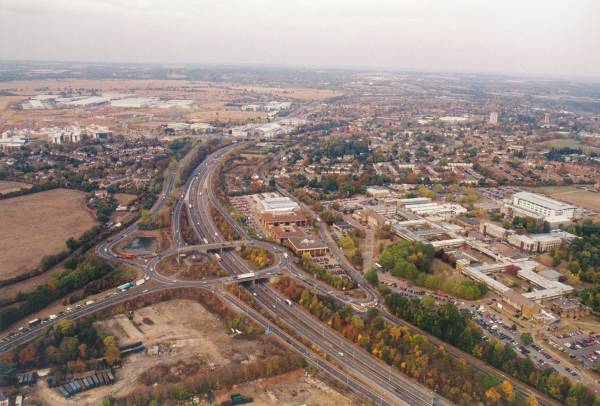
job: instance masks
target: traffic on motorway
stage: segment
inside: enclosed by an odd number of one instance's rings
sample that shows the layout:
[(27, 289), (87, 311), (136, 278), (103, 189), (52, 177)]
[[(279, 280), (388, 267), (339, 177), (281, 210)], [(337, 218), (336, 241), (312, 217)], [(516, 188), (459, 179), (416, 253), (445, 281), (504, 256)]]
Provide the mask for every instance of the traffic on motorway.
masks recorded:
[[(348, 262), (340, 258), (340, 262), (365, 293), (365, 298), (359, 299), (350, 297), (343, 293), (334, 291), (327, 285), (311, 276), (307, 276), (292, 260), (283, 247), (250, 237), (246, 231), (222, 205), (212, 189), (212, 179), (221, 161), (239, 145), (233, 144), (214, 152), (194, 170), (182, 188), (172, 212), (173, 245), (164, 251), (143, 259), (122, 257), (114, 251), (115, 244), (138, 230), (136, 222), (96, 246), (96, 253), (104, 258), (142, 268), (145, 275), (143, 279), (120, 286), (97, 300), (91, 300), (68, 307), (55, 314), (33, 320), (17, 328), (1, 339), (0, 350), (12, 348), (36, 337), (47, 325), (63, 318), (78, 318), (136, 297), (153, 292), (184, 287), (192, 287), (208, 289), (222, 299), (238, 307), (260, 324), (270, 323), (247, 304), (236, 302), (218, 287), (222, 284), (258, 280), (285, 273), (322, 294), (332, 296), (341, 302), (350, 305), (359, 313), (379, 305), (377, 293)], [(275, 329), (277, 336), (290, 347), (305, 354), (310, 361), (316, 363), (332, 376), (380, 404), (407, 404), (414, 405), (451, 404), (423, 386), (411, 380), (360, 349), (296, 307), (267, 285), (260, 283), (250, 288), (259, 303), (276, 317), (282, 320), (306, 341), (321, 344), (321, 349), (333, 363), (323, 359), (300, 341), (293, 339), (281, 329)], [(204, 247), (222, 248), (220, 253), (213, 253), (221, 266), (230, 275), (219, 279), (203, 281), (184, 281), (161, 275), (156, 267), (164, 257)], [(264, 271), (254, 271), (232, 250), (224, 250), (231, 244), (222, 237), (210, 211), (213, 206), (229, 223), (239, 235), (242, 242), (262, 247), (274, 253), (275, 263)], [(193, 230), (201, 244), (196, 246), (187, 246), (182, 238), (180, 219), (183, 210), (186, 210)], [(173, 193), (175, 177), (174, 170), (165, 182), (163, 192), (151, 210), (156, 213), (163, 208), (167, 197)], [(319, 231), (325, 238), (327, 231), (320, 221)], [(145, 287), (146, 282), (152, 282), (152, 287)]]

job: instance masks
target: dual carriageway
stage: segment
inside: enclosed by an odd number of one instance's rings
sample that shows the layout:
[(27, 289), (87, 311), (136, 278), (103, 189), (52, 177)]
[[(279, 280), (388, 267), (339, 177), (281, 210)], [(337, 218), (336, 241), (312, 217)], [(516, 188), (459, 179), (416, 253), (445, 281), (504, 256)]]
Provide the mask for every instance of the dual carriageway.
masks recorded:
[[(334, 296), (340, 302), (351, 305), (358, 313), (379, 305), (377, 293), (348, 262), (343, 256), (338, 260), (365, 293), (365, 299), (353, 298), (341, 292), (335, 292), (327, 285), (305, 274), (291, 259), (284, 247), (251, 238), (246, 231), (221, 204), (213, 189), (213, 179), (222, 160), (240, 145), (232, 144), (209, 155), (191, 174), (184, 185), (172, 212), (171, 228), (173, 243), (169, 248), (144, 262), (118, 257), (112, 250), (117, 243), (138, 230), (136, 222), (96, 246), (96, 253), (103, 258), (143, 268), (146, 278), (154, 282), (151, 287), (138, 286), (118, 294), (109, 294), (102, 300), (61, 315), (54, 322), (63, 318), (76, 319), (150, 293), (182, 288), (195, 288), (208, 289), (224, 302), (244, 313), (260, 325), (266, 328), (286, 346), (303, 354), (310, 363), (377, 404), (388, 405), (448, 405), (452, 403), (440, 397), (424, 386), (408, 378), (323, 324), (294, 303), (286, 302), (280, 293), (260, 280), (280, 275), (288, 275), (324, 295)], [(165, 257), (193, 251), (204, 251), (238, 246), (242, 244), (260, 246), (271, 251), (275, 256), (275, 264), (262, 271), (252, 271), (234, 250), (221, 250), (219, 264), (230, 274), (226, 277), (200, 281), (184, 281), (162, 275), (157, 270), (158, 263)], [(294, 337), (247, 304), (223, 289), (225, 284), (256, 281), (247, 287), (263, 310), (284, 323), (294, 332)], [(0, 342), (0, 351), (5, 351), (34, 339), (49, 324), (45, 324)], [(228, 242), (221, 236), (209, 208), (214, 207), (239, 235), (240, 241)], [(186, 245), (182, 238), (180, 221), (183, 209), (187, 211), (189, 222), (201, 244), (192, 246)], [(174, 190), (176, 173), (172, 171), (163, 186), (163, 191), (150, 212), (159, 213)], [(383, 309), (384, 318), (396, 324), (402, 323)], [(319, 233), (326, 238), (324, 224), (319, 224)], [(521, 384), (524, 394), (532, 389)], [(304, 342), (318, 346), (318, 352)], [(549, 399), (539, 404), (555, 404)], [(331, 250), (338, 257), (338, 250)], [(499, 371), (492, 368), (497, 376)]]

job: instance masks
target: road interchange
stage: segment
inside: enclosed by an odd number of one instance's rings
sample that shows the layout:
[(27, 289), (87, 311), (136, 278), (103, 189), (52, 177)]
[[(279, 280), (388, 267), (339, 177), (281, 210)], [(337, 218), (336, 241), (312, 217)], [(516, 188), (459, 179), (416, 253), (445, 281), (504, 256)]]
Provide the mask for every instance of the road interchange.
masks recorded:
[[(234, 297), (222, 287), (226, 284), (244, 282), (236, 278), (236, 274), (255, 273), (250, 280), (261, 279), (286, 274), (324, 295), (334, 296), (340, 302), (351, 305), (357, 312), (364, 312), (370, 307), (379, 305), (378, 294), (347, 261), (345, 257), (339, 258), (343, 267), (365, 293), (366, 298), (358, 299), (350, 297), (342, 292), (334, 292), (331, 287), (305, 274), (290, 258), (284, 248), (269, 242), (253, 239), (223, 206), (213, 191), (213, 178), (222, 160), (241, 145), (232, 143), (208, 156), (191, 174), (182, 188), (172, 212), (171, 230), (174, 242), (168, 249), (145, 261), (121, 258), (114, 252), (114, 248), (120, 241), (138, 230), (137, 222), (120, 231), (109, 240), (105, 240), (95, 247), (96, 254), (104, 258), (142, 268), (147, 279), (152, 280), (156, 286), (145, 289), (141, 286), (121, 293), (106, 296), (103, 300), (62, 315), (56, 321), (62, 318), (76, 319), (147, 294), (171, 289), (188, 288), (208, 289), (222, 300), (246, 313), (257, 323), (271, 328), (272, 332), (286, 345), (306, 356), (308, 361), (378, 404), (406, 404), (415, 405), (452, 404), (426, 388), (389, 367), (379, 360), (354, 345), (295, 306), (287, 307), (282, 305), (282, 296), (271, 287), (258, 283), (247, 288), (255, 294), (255, 298), (266, 310), (309, 341), (327, 343), (320, 348), (329, 358), (325, 359), (267, 319), (247, 304)], [(214, 222), (210, 207), (214, 208), (229, 224), (241, 239), (232, 245), (249, 244), (266, 248), (275, 254), (275, 264), (264, 271), (253, 272), (236, 253), (222, 251), (220, 264), (230, 275), (226, 277), (200, 281), (184, 281), (162, 275), (157, 271), (158, 263), (168, 256), (193, 251), (232, 246), (231, 242), (225, 241)], [(0, 351), (5, 351), (27, 342), (39, 335), (49, 324), (44, 324), (0, 343)], [(163, 186), (163, 191), (150, 212), (157, 213), (163, 209), (175, 186), (176, 171), (171, 171)], [(190, 246), (183, 240), (180, 221), (183, 209), (187, 211), (189, 222), (201, 244)], [(404, 323), (382, 309), (384, 317), (394, 324)], [(319, 222), (319, 231), (322, 237), (327, 237), (324, 224)], [(532, 391), (530, 387), (518, 386), (524, 394)], [(484, 372), (490, 373), (490, 367), (478, 366)], [(543, 400), (539, 404), (553, 404), (552, 400)], [(339, 250), (331, 250), (339, 257)], [(497, 376), (499, 371), (491, 368)], [(355, 355), (351, 357), (347, 356), (350, 352)], [(330, 245), (330, 239), (324, 238)]]

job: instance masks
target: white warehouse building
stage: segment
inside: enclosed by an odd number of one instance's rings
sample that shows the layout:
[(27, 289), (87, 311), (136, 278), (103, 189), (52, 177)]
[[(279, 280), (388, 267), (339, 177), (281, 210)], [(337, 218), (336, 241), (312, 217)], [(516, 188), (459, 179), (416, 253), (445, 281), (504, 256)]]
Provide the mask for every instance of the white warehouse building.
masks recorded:
[(529, 192), (520, 192), (513, 195), (511, 202), (505, 205), (504, 210), (508, 211), (512, 210), (516, 215), (522, 215), (546, 221), (552, 224), (568, 223), (575, 215), (577, 207), (573, 205), (556, 200), (550, 198), (542, 195)]
[(575, 215), (576, 206), (555, 200), (542, 195), (528, 192), (520, 192), (513, 195), (513, 205), (533, 212), (539, 215), (548, 216), (566, 216), (571, 218)]
[(275, 213), (281, 213), (290, 212), (299, 209), (298, 203), (288, 197), (266, 197), (260, 200), (260, 206), (261, 212)]

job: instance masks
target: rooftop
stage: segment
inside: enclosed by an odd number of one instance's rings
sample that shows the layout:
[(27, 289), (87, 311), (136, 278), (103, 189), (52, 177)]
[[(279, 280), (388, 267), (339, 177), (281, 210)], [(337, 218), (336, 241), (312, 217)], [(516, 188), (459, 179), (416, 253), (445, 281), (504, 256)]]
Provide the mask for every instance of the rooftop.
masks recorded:
[(305, 233), (293, 225), (288, 226), (284, 225), (274, 226), (271, 231), (274, 237), (279, 238), (304, 237)]
[(299, 250), (314, 249), (327, 249), (328, 245), (319, 239), (313, 237), (309, 237), (303, 236), (305, 237), (294, 237), (288, 238), (293, 247)]
[(293, 210), (299, 208), (299, 204), (294, 201), (288, 197), (268, 197), (263, 199), (261, 203), (265, 211), (272, 211)]
[(261, 216), (263, 221), (267, 223), (283, 222), (306, 221), (306, 217), (300, 213), (294, 212), (290, 212), (292, 213), (288, 213), (276, 214), (266, 213)]
[(577, 207), (572, 205), (556, 200), (550, 198), (543, 195), (523, 191), (515, 194), (514, 197), (521, 199), (526, 200), (543, 207), (554, 210), (559, 210), (574, 209)]

